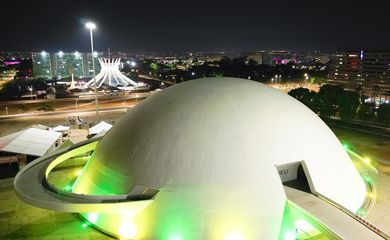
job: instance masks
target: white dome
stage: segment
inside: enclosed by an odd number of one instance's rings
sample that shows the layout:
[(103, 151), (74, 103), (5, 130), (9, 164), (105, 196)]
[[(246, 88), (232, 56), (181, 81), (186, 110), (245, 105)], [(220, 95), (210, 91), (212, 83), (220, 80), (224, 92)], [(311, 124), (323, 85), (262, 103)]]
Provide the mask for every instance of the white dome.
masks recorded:
[(245, 239), (278, 239), (280, 231), (286, 199), (281, 179), (276, 168), (279, 165), (303, 161), (307, 169), (312, 189), (353, 211), (357, 210), (365, 199), (365, 185), (339, 141), (325, 123), (305, 106), (291, 97), (276, 90), (256, 82), (232, 78), (205, 78), (187, 82), (170, 87), (145, 100), (121, 119), (102, 139), (75, 186), (75, 192), (86, 194), (127, 194), (137, 188), (160, 189), (151, 205), (135, 217), (137, 227), (145, 239), (155, 238), (159, 239), (168, 238), (169, 231), (192, 233), (184, 239), (208, 239), (221, 238), (230, 232), (241, 232)]

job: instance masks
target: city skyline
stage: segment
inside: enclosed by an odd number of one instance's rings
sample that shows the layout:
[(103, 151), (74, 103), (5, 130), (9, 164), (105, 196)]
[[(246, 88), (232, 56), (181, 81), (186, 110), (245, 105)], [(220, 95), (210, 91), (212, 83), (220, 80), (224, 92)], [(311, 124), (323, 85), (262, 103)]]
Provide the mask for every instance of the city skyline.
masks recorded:
[(87, 1), (79, 2), (71, 1), (64, 5), (55, 5), (49, 1), (31, 2), (18, 6), (11, 2), (3, 3), (4, 9), (16, 9), (19, 15), (15, 18), (14, 11), (4, 11), (2, 18), (5, 23), (2, 27), (3, 33), (12, 32), (12, 34), (4, 34), (1, 39), (1, 51), (27, 50), (32, 51), (75, 51), (88, 51), (87, 32), (83, 24), (89, 20), (94, 20), (98, 26), (95, 32), (96, 48), (101, 51), (111, 47), (112, 51), (143, 52), (178, 52), (201, 51), (252, 51), (264, 49), (324, 50), (360, 48), (389, 49), (390, 34), (384, 31), (390, 22), (385, 16), (390, 7), (390, 3), (379, 3), (373, 4), (365, 3), (355, 4), (351, 1), (336, 2), (332, 0), (323, 6), (313, 3), (281, 1), (277, 3), (265, 2), (252, 3), (247, 1), (241, 3), (211, 2), (200, 1), (183, 6), (180, 2), (147, 2), (149, 3), (116, 1), (111, 4), (99, 3)]

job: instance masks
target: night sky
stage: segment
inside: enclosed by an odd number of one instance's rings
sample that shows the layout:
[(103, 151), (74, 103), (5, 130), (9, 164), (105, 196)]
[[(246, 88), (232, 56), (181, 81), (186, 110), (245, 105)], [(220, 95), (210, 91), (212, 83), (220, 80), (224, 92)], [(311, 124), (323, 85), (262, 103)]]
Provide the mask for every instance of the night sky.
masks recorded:
[(199, 0), (195, 1), (144, 0), (140, 1), (129, 0), (125, 1), (113, 0), (100, 1), (46, 0), (28, 1), (6, 0), (0, 3), (1, 15), (0, 51), (30, 50), (35, 51), (76, 51), (87, 51), (89, 46), (88, 32), (84, 25), (85, 21), (90, 19), (95, 21), (98, 27), (95, 33), (96, 49), (105, 50), (109, 47), (114, 51), (141, 52), (233, 51), (248, 51), (266, 49), (312, 50), (327, 50), (361, 48), (390, 49), (390, 1), (359, 1), (355, 0), (321, 1), (284, 0), (274, 1), (248, 1), (244, 0), (228, 1)]

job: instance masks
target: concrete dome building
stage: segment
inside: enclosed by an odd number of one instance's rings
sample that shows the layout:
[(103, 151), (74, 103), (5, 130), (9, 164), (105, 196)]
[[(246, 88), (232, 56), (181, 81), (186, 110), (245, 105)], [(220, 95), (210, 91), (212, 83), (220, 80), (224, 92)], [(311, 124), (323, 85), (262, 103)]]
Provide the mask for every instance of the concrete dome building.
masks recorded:
[[(175, 85), (155, 94), (138, 105), (118, 121), (98, 143), (94, 140), (84, 143), (32, 163), (22, 170), (15, 179), (15, 189), (19, 197), (33, 205), (61, 211), (78, 212), (97, 228), (115, 236), (132, 239), (165, 239), (169, 240), (210, 239), (239, 240), (244, 239), (294, 239), (295, 228), (288, 213), (289, 207), (283, 183), (304, 176), (311, 192), (325, 197), (355, 213), (365, 202), (366, 188), (364, 182), (338, 139), (319, 117), (300, 102), (289, 96), (257, 82), (241, 79), (216, 77), (195, 80)], [(81, 152), (81, 148), (94, 151), (74, 185), (71, 193), (64, 192), (42, 183), (56, 164)], [(33, 190), (39, 185), (49, 189)]]
[[(106, 195), (153, 196), (153, 203), (138, 213), (129, 213), (132, 222), (127, 237), (133, 237), (137, 228), (137, 239), (229, 239), (229, 235), (238, 237), (233, 239), (282, 239), (282, 225), (286, 204), (286, 198), (282, 183), (283, 177), (296, 178), (298, 165), (303, 166), (311, 191), (321, 194), (354, 212), (363, 204), (366, 192), (364, 182), (337, 138), (321, 119), (302, 104), (291, 97), (257, 82), (240, 80), (232, 78), (207, 78), (187, 82), (173, 86), (149, 98), (128, 113), (102, 139), (74, 187), (74, 192), (86, 195)], [(101, 214), (96, 225), (106, 231), (123, 236), (127, 235), (118, 226), (124, 221), (121, 216), (116, 216), (117, 222), (113, 223), (113, 215)], [(291, 172), (285, 176), (278, 174), (287, 169)]]

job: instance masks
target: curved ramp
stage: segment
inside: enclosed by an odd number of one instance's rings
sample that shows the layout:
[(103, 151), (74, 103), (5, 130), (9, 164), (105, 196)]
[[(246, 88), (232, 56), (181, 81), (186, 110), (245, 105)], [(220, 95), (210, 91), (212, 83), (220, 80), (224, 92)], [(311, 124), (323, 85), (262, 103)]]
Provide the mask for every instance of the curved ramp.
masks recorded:
[(154, 199), (134, 200), (128, 195), (96, 196), (68, 193), (55, 188), (47, 183), (46, 177), (55, 166), (66, 160), (74, 154), (81, 154), (77, 150), (81, 148), (85, 152), (93, 151), (101, 138), (88, 140), (72, 146), (58, 150), (40, 158), (30, 163), (21, 170), (16, 176), (14, 180), (14, 188), (17, 196), (24, 201), (34, 206), (51, 210), (66, 212), (92, 213), (112, 213), (110, 214), (129, 212), (137, 213), (149, 205)]
[(382, 240), (387, 238), (383, 237), (358, 221), (332, 205), (316, 196), (312, 194), (301, 191), (290, 187), (284, 186), (285, 191), (288, 199), (315, 217), (321, 222), (338, 235), (344, 239), (365, 240)]

